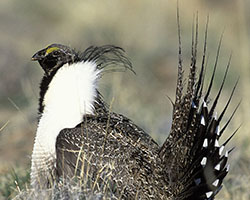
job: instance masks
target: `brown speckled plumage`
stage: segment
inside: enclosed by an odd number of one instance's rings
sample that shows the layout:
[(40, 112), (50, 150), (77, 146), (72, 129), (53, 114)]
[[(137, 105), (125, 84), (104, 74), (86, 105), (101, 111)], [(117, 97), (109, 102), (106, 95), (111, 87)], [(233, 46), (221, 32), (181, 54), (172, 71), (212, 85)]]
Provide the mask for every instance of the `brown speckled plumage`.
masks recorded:
[[(82, 162), (79, 163), (78, 171), (76, 172), (74, 168), (80, 149), (85, 157), (85, 172), (89, 162), (90, 168), (89, 175), (94, 182), (98, 173), (104, 164), (109, 163), (115, 167), (111, 171), (111, 180), (114, 182), (113, 187), (120, 189), (114, 192), (116, 192), (118, 196), (123, 196), (127, 198), (133, 199), (134, 195), (138, 195), (142, 198), (147, 199), (147, 197), (161, 198), (167, 192), (166, 183), (159, 176), (160, 166), (160, 160), (158, 156), (159, 146), (145, 132), (124, 116), (114, 113), (103, 113), (93, 116), (86, 116), (82, 124), (73, 129), (66, 129), (62, 130), (57, 139), (57, 172), (59, 176), (65, 174), (71, 177), (76, 174), (80, 176), (82, 168)], [(77, 153), (68, 151), (73, 149), (77, 151)], [(80, 140), (76, 140), (76, 138), (80, 138)], [(66, 160), (67, 164), (64, 163)], [(121, 193), (121, 188), (123, 188)]]

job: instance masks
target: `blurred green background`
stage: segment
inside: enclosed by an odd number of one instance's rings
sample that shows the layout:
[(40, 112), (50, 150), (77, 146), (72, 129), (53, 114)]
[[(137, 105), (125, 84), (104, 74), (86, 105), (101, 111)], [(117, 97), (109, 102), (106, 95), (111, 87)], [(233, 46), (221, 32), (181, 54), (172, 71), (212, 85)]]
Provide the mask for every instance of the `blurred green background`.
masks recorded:
[[(10, 176), (21, 177), (25, 180), (29, 169), (33, 142), (37, 124), (37, 108), (39, 93), (39, 84), (43, 73), (38, 64), (30, 61), (31, 56), (37, 51), (52, 43), (60, 43), (68, 45), (78, 50), (83, 50), (91, 45), (111, 44), (123, 47), (132, 62), (137, 75), (133, 75), (132, 72), (107, 74), (100, 82), (100, 89), (108, 103), (114, 98), (112, 110), (126, 115), (147, 131), (158, 143), (163, 143), (170, 129), (172, 107), (167, 96), (174, 100), (177, 70), (178, 44), (176, 14), (177, 1), (157, 0), (159, 1), (147, 0), (142, 1), (136, 0), (119, 1), (113, 0), (104, 1), (90, 0), (59, 1), (9, 0), (0, 0), (0, 7), (0, 198), (12, 197), (18, 192), (18, 188), (22, 189), (25, 185), (20, 183), (14, 184)], [(192, 22), (194, 14), (198, 11), (199, 15), (199, 55), (201, 55), (204, 35), (204, 31), (207, 14), (210, 16), (208, 39), (208, 53), (209, 57), (207, 74), (210, 75), (220, 35), (224, 31), (223, 43), (215, 84), (212, 95), (214, 97), (222, 78), (230, 53), (233, 53), (232, 63), (227, 81), (217, 111), (220, 112), (225, 103), (236, 80), (240, 75), (240, 81), (236, 94), (224, 119), (229, 119), (230, 113), (242, 98), (242, 104), (227, 131), (225, 138), (241, 124), (241, 128), (230, 144), (236, 147), (230, 158), (231, 170), (225, 181), (224, 189), (220, 193), (217, 199), (250, 199), (250, 124), (250, 64), (249, 60), (250, 46), (250, 0), (244, 0), (179, 0), (184, 62), (187, 72), (190, 60)]]

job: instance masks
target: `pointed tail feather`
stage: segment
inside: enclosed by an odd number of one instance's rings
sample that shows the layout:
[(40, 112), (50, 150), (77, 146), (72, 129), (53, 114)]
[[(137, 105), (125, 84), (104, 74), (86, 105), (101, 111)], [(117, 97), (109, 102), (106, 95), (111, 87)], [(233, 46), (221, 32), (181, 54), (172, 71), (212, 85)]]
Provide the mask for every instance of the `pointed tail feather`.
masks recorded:
[(196, 26), (193, 25), (192, 38), (192, 49), (190, 70), (186, 93), (183, 95), (183, 86), (182, 82), (183, 76), (181, 43), (179, 14), (177, 9), (177, 14), (179, 41), (179, 53), (178, 76), (176, 94), (176, 98), (173, 113), (173, 120), (170, 134), (160, 149), (159, 155), (165, 168), (165, 178), (167, 182), (171, 182), (170, 189), (176, 199), (190, 200), (207, 199), (214, 199), (214, 196), (219, 192), (222, 187), (222, 183), (229, 170), (229, 166), (227, 163), (230, 151), (226, 150), (226, 146), (238, 129), (221, 145), (219, 140), (224, 131), (233, 117), (239, 105), (239, 103), (228, 120), (221, 130), (220, 129), (222, 119), (230, 103), (237, 85), (237, 81), (225, 106), (218, 118), (215, 111), (225, 83), (231, 60), (230, 56), (219, 90), (211, 106), (208, 101), (212, 88), (216, 73), (219, 57), (223, 33), (221, 36), (217, 51), (213, 72), (210, 80), (208, 88), (202, 99), (205, 71), (208, 26), (209, 17), (207, 20), (202, 60), (200, 73), (196, 81), (196, 67), (198, 39), (198, 17), (196, 17)]

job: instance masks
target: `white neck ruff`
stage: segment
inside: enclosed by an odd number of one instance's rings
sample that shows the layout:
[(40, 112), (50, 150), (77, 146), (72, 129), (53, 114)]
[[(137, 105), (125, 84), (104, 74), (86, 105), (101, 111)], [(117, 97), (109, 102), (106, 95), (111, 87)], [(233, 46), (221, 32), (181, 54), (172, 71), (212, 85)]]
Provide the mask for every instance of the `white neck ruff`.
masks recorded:
[(92, 62), (79, 62), (70, 65), (66, 64), (57, 71), (49, 85), (43, 100), (44, 109), (39, 122), (32, 155), (31, 180), (35, 178), (39, 170), (50, 170), (51, 166), (48, 163), (53, 163), (56, 158), (56, 151), (55, 147), (56, 139), (60, 131), (65, 128), (72, 128), (81, 123), (85, 114), (92, 114), (94, 110), (94, 103), (96, 96), (97, 81), (99, 77), (100, 70), (96, 70), (96, 64)]

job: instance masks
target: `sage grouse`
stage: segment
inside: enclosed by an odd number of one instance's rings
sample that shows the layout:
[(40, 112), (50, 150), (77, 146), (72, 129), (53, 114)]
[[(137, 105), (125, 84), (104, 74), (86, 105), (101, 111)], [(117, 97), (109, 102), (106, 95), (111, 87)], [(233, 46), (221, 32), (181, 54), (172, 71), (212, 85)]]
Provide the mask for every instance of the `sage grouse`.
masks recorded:
[(178, 199), (182, 200), (213, 199), (222, 187), (222, 183), (229, 170), (227, 162), (230, 150), (224, 150), (226, 145), (233, 135), (223, 143), (219, 145), (219, 140), (234, 115), (235, 111), (222, 128), (220, 123), (229, 105), (236, 87), (236, 83), (228, 100), (220, 115), (215, 114), (216, 105), (218, 101), (229, 69), (230, 59), (226, 67), (221, 86), (210, 106), (208, 102), (216, 71), (221, 43), (219, 44), (212, 75), (206, 91), (203, 92), (204, 75), (206, 59), (207, 33), (206, 29), (199, 76), (196, 75), (197, 58), (198, 24), (193, 31), (191, 63), (186, 89), (184, 90), (181, 42), (179, 38), (179, 52), (178, 73), (175, 102), (173, 104), (173, 115), (171, 131), (164, 144), (160, 146), (146, 133), (129, 119), (122, 115), (111, 111), (98, 90), (98, 79), (108, 71), (127, 68), (132, 70), (132, 65), (126, 57), (122, 48), (110, 45), (95, 47), (91, 46), (82, 53), (77, 52), (69, 47), (59, 44), (52, 44), (34, 54), (31, 60), (38, 61), (44, 71), (44, 75), (40, 87), (39, 114), (39, 120), (32, 157), (31, 176), (31, 186), (36, 189), (47, 188), (72, 180), (86, 181), (92, 190), (100, 190), (104, 187), (106, 191), (111, 191), (113, 199)]

